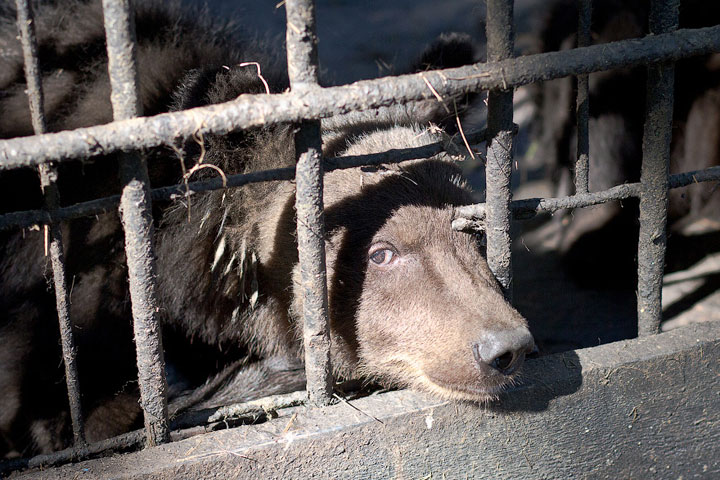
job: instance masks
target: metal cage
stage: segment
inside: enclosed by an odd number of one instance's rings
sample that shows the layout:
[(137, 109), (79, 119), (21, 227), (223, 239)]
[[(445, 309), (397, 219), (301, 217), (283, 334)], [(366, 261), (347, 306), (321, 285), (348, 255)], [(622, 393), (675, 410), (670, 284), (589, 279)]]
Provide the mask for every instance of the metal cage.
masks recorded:
[[(185, 185), (150, 189), (145, 161), (133, 150), (164, 145), (199, 134), (223, 134), (234, 130), (286, 122), (300, 124), (296, 139), (297, 167), (257, 172), (188, 184), (193, 193), (237, 187), (253, 182), (295, 179), (297, 183), (298, 243), (305, 298), (304, 335), (309, 402), (318, 405), (329, 404), (333, 390), (330, 365), (324, 243), (314, 232), (323, 232), (322, 171), (418, 158), (444, 151), (441, 144), (364, 156), (322, 159), (319, 120), (339, 114), (467, 92), (489, 91), (487, 130), (466, 135), (471, 143), (487, 141), (487, 202), (460, 208), (454, 228), (479, 227), (486, 229), (488, 263), (508, 295), (512, 292), (510, 220), (561, 209), (582, 207), (633, 197), (640, 198), (640, 238), (638, 248), (638, 334), (649, 335), (659, 332), (668, 189), (699, 182), (720, 180), (720, 167), (668, 176), (673, 104), (674, 62), (684, 57), (720, 52), (720, 26), (678, 31), (678, 0), (653, 0), (650, 21), (651, 36), (589, 47), (591, 0), (579, 0), (578, 48), (514, 58), (513, 0), (487, 0), (487, 63), (324, 88), (319, 86), (313, 0), (287, 0), (287, 53), (291, 91), (274, 95), (245, 95), (226, 103), (149, 117), (138, 117), (134, 52), (134, 29), (129, 0), (103, 0), (114, 120), (111, 124), (46, 134), (32, 12), (28, 0), (17, 0), (17, 11), (35, 136), (0, 141), (0, 169), (39, 168), (47, 207), (42, 210), (16, 212), (0, 215), (0, 230), (40, 225), (48, 229), (75, 445), (72, 449), (30, 459), (10, 461), (4, 468), (50, 465), (85, 458), (106, 448), (138, 444), (155, 445), (169, 441), (169, 433), (164, 362), (155, 305), (151, 201), (186, 195)], [(145, 414), (145, 430), (91, 445), (85, 443), (64, 266), (60, 221), (111, 211), (120, 205), (126, 240), (142, 407)], [(540, 198), (511, 201), (510, 180), (514, 134), (512, 96), (514, 87), (572, 75), (578, 77), (576, 194), (561, 198)], [(641, 64), (648, 67), (648, 94), (641, 181), (593, 193), (588, 192), (588, 73)], [(123, 194), (62, 208), (58, 204), (54, 163), (123, 150)]]

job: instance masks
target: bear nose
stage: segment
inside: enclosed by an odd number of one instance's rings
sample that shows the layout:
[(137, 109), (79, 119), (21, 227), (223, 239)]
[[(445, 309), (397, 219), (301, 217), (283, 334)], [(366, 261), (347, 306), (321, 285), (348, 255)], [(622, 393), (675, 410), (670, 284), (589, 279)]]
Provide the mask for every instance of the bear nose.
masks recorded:
[(491, 332), (482, 335), (480, 341), (471, 345), (476, 363), (484, 370), (489, 369), (488, 373), (498, 372), (504, 375), (510, 375), (516, 371), (523, 362), (526, 353), (530, 353), (534, 347), (534, 340), (527, 328), (521, 327), (516, 329)]

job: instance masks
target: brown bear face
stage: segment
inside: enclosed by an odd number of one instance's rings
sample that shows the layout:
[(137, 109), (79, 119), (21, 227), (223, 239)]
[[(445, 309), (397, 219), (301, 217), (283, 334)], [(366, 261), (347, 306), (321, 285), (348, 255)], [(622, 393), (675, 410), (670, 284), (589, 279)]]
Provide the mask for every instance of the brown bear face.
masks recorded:
[[(417, 388), (447, 398), (486, 401), (494, 397), (511, 378), (534, 343), (523, 317), (506, 302), (474, 236), (451, 230), (456, 206), (472, 203), (472, 199), (456, 165), (445, 160), (429, 159), (396, 166), (332, 171), (325, 176), (328, 282), (333, 364), (339, 376), (363, 375), (385, 384)], [(296, 292), (293, 316), (298, 319), (302, 300)], [(409, 128), (403, 129), (409, 138), (419, 133)]]
[[(359, 348), (359, 368), (364, 373), (397, 384), (421, 389), (446, 397), (483, 401), (492, 398), (509, 379), (533, 344), (524, 319), (506, 302), (475, 241), (470, 235), (437, 226), (449, 226), (453, 216), (453, 208), (440, 209), (424, 206), (404, 206), (396, 211), (374, 237), (367, 254), (367, 266), (356, 317)], [(495, 360), (502, 355), (507, 356), (500, 361)]]

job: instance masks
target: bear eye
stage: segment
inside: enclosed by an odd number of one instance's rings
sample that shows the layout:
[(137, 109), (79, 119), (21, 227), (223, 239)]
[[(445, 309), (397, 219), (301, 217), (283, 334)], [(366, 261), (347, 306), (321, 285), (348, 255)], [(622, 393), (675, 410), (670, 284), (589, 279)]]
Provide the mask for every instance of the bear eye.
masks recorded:
[(371, 253), (369, 257), (370, 261), (379, 266), (386, 266), (390, 265), (395, 262), (396, 257), (396, 253), (392, 249), (386, 248), (380, 248)]

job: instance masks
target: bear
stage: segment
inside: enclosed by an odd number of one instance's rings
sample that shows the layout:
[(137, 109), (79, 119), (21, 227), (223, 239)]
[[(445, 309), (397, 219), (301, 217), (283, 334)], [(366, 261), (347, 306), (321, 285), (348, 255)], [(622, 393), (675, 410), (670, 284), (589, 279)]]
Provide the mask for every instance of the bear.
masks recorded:
[[(358, 378), (391, 387), (410, 387), (449, 399), (488, 402), (512, 382), (534, 341), (525, 320), (506, 300), (488, 266), (478, 237), (451, 229), (456, 207), (473, 202), (470, 189), (448, 154), (398, 164), (329, 171), (325, 176), (324, 191), (331, 356), (335, 379)], [(264, 368), (262, 377), (278, 384), (252, 390), (258, 396), (296, 385), (302, 368), (301, 313), (303, 299), (299, 288), (293, 182), (265, 182), (153, 204), (157, 265), (157, 289), (172, 413), (173, 402), (205, 387), (207, 379), (231, 371), (230, 385), (251, 368)], [(0, 286), (0, 405), (0, 452), (6, 457), (50, 452), (70, 445), (71, 437), (50, 271), (41, 228), (0, 233)], [(71, 286), (71, 308), (87, 440), (92, 442), (141, 427), (123, 236), (117, 212), (62, 222), (67, 273)], [(212, 20), (210, 14), (144, 1), (135, 7), (140, 101), (145, 116), (220, 103), (245, 95), (284, 92), (289, 82), (281, 62), (235, 25)], [(111, 122), (101, 5), (99, 1), (60, 0), (40, 7), (36, 20), (48, 126), (51, 132)], [(276, 125), (219, 135), (205, 135), (145, 152), (152, 187), (179, 184), (192, 165), (214, 165), (194, 172), (192, 180), (209, 179), (219, 168), (225, 175), (292, 166), (295, 162), (294, 125)], [(324, 157), (370, 154), (393, 148), (416, 147), (448, 138), (441, 128), (452, 124), (444, 105), (435, 100), (351, 114), (322, 120)], [(6, 52), (0, 59), (0, 138), (32, 135), (21, 58), (12, 22), (5, 18), (0, 37)], [(120, 192), (116, 153), (57, 165), (62, 206)], [(2, 171), (0, 213), (40, 208), (43, 204), (35, 170)], [(416, 69), (451, 67), (474, 61), (470, 39), (457, 35), (441, 36), (412, 66)], [(213, 401), (233, 402), (248, 395), (225, 388)]]

